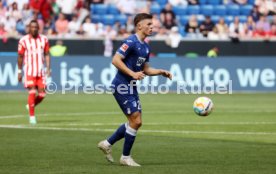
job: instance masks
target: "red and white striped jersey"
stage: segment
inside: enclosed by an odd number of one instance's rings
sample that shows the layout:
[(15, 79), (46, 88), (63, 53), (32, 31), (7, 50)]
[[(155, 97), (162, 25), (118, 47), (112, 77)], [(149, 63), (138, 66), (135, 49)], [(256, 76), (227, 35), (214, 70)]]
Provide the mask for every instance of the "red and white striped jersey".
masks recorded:
[(24, 70), (25, 76), (29, 76), (36, 77), (44, 76), (44, 63), (45, 61), (44, 54), (49, 52), (49, 44), (48, 39), (46, 36), (42, 35), (38, 35), (38, 38), (34, 38), (29, 34), (21, 38), (18, 45), (18, 54), (25, 56), (24, 57), (23, 63), (24, 61)]

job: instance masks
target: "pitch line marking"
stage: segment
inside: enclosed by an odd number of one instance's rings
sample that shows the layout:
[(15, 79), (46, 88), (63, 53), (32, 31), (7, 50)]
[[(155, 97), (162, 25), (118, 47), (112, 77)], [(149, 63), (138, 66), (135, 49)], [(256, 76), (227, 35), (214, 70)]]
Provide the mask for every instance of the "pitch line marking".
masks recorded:
[[(175, 134), (204, 134), (231, 135), (276, 135), (276, 132), (232, 132), (214, 131), (215, 132), (209, 131), (191, 131), (187, 130), (183, 131), (179, 131), (161, 130), (139, 130), (139, 132), (144, 133), (156, 133)], [(50, 130), (71, 131), (83, 131), (102, 132), (111, 132), (116, 131), (113, 129), (97, 129), (79, 128), (69, 128), (51, 127), (39, 127), (33, 126), (15, 125), (0, 125), (0, 128), (22, 129), (31, 129)]]

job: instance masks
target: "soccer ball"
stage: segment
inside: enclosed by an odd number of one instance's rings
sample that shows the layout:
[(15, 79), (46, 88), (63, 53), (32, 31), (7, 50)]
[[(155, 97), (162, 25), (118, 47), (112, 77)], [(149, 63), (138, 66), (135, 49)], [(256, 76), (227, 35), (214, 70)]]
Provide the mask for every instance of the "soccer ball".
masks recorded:
[(214, 106), (212, 100), (207, 97), (201, 97), (197, 98), (194, 102), (193, 107), (195, 113), (199, 116), (208, 116), (212, 111)]

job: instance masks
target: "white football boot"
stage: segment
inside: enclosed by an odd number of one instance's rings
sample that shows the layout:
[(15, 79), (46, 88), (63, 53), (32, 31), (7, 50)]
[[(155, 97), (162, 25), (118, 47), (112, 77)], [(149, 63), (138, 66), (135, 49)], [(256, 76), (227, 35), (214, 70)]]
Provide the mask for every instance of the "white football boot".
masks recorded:
[(107, 140), (104, 140), (98, 143), (98, 147), (101, 151), (102, 150), (106, 157), (107, 161), (113, 163), (114, 161), (113, 157), (112, 156), (112, 152), (111, 145), (108, 145), (108, 144)]
[(120, 160), (120, 164), (126, 166), (136, 167), (140, 167), (141, 165), (135, 162), (131, 156), (126, 156), (128, 157), (124, 156), (121, 156)]
[(36, 121), (36, 117), (34, 116), (30, 117), (29, 118), (29, 122), (31, 125), (35, 125), (37, 122)]

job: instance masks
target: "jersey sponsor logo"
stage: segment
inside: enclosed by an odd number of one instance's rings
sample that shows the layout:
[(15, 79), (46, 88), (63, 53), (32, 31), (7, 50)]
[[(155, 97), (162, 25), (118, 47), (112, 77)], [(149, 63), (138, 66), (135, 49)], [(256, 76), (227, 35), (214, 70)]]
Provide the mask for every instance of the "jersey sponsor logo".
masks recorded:
[(136, 66), (141, 66), (146, 60), (146, 58), (140, 57), (139, 57), (137, 61)]
[(128, 45), (124, 43), (120, 48), (120, 50), (123, 50), (121, 51), (126, 52), (129, 47)]
[(125, 40), (128, 42), (134, 42), (131, 40)]

